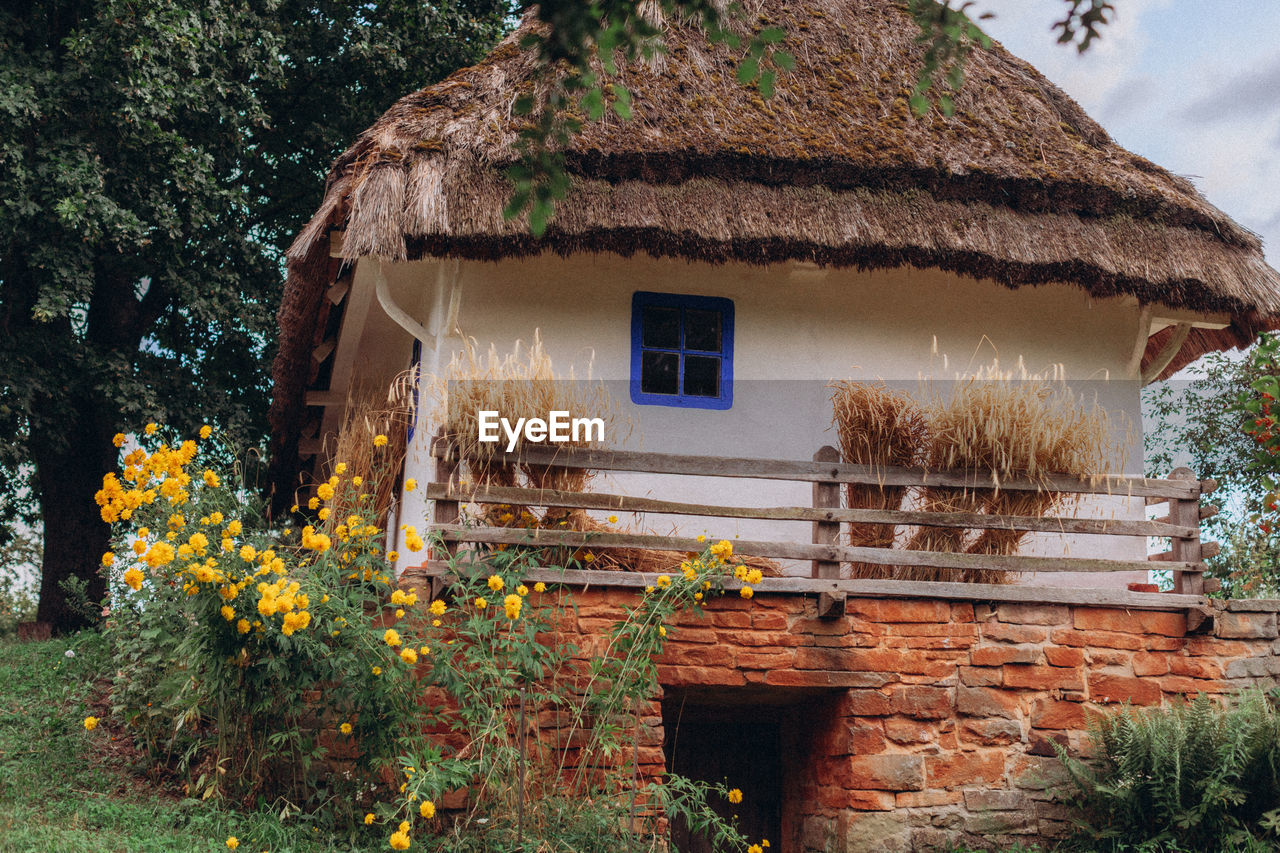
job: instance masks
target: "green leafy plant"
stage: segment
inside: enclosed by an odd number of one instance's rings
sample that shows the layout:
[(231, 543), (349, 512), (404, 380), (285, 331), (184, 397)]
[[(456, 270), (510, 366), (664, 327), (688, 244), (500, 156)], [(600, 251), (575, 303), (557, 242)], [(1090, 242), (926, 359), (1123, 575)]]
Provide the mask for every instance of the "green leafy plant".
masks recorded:
[(1129, 708), (1090, 720), (1089, 734), (1094, 756), (1088, 762), (1069, 757), (1061, 746), (1054, 746), (1070, 774), (1071, 800), (1080, 811), (1076, 849), (1183, 851), (1246, 849), (1255, 844), (1275, 845), (1276, 816), (1280, 807), (1280, 717), (1273, 698), (1257, 689), (1239, 693), (1221, 707), (1202, 694), (1193, 701), (1163, 709), (1135, 710)]

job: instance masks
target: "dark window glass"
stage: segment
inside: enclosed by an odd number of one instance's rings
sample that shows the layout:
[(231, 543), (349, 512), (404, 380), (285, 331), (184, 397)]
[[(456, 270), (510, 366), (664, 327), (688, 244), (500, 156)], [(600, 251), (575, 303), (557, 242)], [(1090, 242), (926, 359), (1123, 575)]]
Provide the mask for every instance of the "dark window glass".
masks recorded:
[(717, 357), (694, 355), (687, 355), (685, 359), (684, 378), (684, 394), (693, 396), (706, 397), (718, 397), (720, 393), (720, 373), (721, 359)]
[(719, 312), (690, 309), (685, 309), (685, 349), (707, 352), (721, 352), (721, 316)]
[(678, 354), (655, 351), (642, 352), (641, 391), (645, 393), (675, 395), (679, 393), (679, 362), (680, 358)]
[(680, 310), (676, 308), (646, 306), (643, 311), (642, 347), (676, 349), (680, 348)]

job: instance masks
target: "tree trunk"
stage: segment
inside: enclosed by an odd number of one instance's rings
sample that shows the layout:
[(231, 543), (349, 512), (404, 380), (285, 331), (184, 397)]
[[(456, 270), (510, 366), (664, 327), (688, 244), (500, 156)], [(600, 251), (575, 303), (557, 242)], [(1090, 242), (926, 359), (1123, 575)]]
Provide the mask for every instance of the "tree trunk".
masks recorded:
[[(31, 442), (40, 488), (44, 538), (41, 586), (37, 620), (50, 623), (55, 633), (65, 633), (96, 623), (96, 615), (74, 608), (59, 583), (70, 577), (84, 578), (88, 602), (100, 603), (106, 594), (106, 582), (101, 567), (101, 555), (109, 548), (110, 526), (103, 522), (92, 496), (101, 486), (103, 476), (116, 467), (117, 451), (111, 442), (113, 418), (102, 403), (70, 391), (49, 401), (49, 406), (62, 402), (57, 420), (64, 425), (59, 435), (32, 435)], [(44, 423), (56, 422), (51, 413), (42, 413)]]

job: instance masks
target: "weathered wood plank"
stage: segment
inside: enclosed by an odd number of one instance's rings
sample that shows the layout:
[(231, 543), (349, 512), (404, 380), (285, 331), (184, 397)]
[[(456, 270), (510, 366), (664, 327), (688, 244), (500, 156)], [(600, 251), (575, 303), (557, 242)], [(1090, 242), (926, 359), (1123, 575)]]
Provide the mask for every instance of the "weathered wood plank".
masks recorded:
[(433, 483), (427, 486), (427, 498), (467, 502), (589, 509), (618, 512), (643, 512), (712, 517), (821, 522), (879, 523), (904, 525), (1022, 530), (1053, 533), (1171, 537), (1190, 537), (1198, 531), (1193, 527), (1169, 524), (1160, 520), (1102, 519), (1084, 519), (1057, 517), (1003, 516), (964, 512), (938, 513), (901, 510), (853, 509), (785, 506), (781, 507), (750, 507), (698, 504), (605, 493), (557, 491), (494, 486), (462, 487)]
[[(945, 486), (989, 489), (997, 485), (989, 472), (950, 472), (930, 471), (923, 468), (878, 467), (854, 464), (733, 457), (699, 456), (583, 448), (530, 447), (515, 454), (495, 454), (519, 462), (601, 470), (819, 482), (858, 483), (909, 486)], [(999, 482), (999, 488), (1011, 490), (1047, 490), (1074, 493), (1166, 498), (1191, 498), (1200, 495), (1200, 484), (1195, 482), (1112, 476), (1086, 480), (1060, 475), (1048, 475), (1038, 480), (1012, 478)], [(433, 456), (457, 458), (456, 448), (443, 440), (432, 445)]]
[[(1043, 572), (1066, 571), (1089, 572), (1144, 571), (1149, 568), (1145, 561), (967, 554), (782, 542), (734, 540), (734, 549), (739, 553), (782, 559), (868, 562), (883, 565), (904, 565), (959, 569), (989, 569), (1018, 572)], [(558, 546), (601, 549), (620, 548), (644, 548), (691, 552), (701, 551), (706, 544), (690, 537), (670, 537), (638, 534), (514, 528), (468, 527), (457, 525), (441, 525), (436, 528), (448, 542), (465, 542), (543, 547)], [(1168, 568), (1177, 571), (1197, 571), (1201, 564), (1170, 561)]]
[[(826, 579), (802, 577), (766, 578), (752, 586), (759, 593), (818, 595), (822, 593), (843, 593), (853, 597), (878, 598), (930, 598), (950, 600), (1032, 603), (1119, 607), (1128, 609), (1173, 611), (1187, 608), (1207, 606), (1208, 600), (1202, 596), (1165, 593), (1140, 593), (1114, 589), (1088, 589), (1016, 585), (858, 579)], [(535, 568), (525, 573), (524, 579), (529, 582), (557, 583), (582, 587), (594, 586), (641, 589), (654, 584), (658, 574), (591, 570), (569, 570), (557, 568)], [(450, 574), (448, 563), (432, 560), (415, 577)], [(725, 587), (733, 591), (742, 584), (729, 578)]]

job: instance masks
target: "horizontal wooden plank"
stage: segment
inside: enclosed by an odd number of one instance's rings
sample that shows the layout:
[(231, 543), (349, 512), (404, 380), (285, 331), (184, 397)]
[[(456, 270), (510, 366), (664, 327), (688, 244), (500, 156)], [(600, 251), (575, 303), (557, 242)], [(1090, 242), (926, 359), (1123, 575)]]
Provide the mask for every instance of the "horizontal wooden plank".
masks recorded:
[[(1207, 606), (1208, 601), (1204, 596), (1163, 593), (1142, 593), (1116, 589), (1087, 589), (1071, 587), (1047, 587), (1019, 584), (985, 584), (857, 579), (826, 579), (802, 577), (764, 578), (752, 587), (759, 593), (817, 595), (823, 593), (843, 593), (855, 597), (878, 598), (911, 598), (993, 602), (1008, 602), (1116, 607), (1129, 609), (1174, 611), (1187, 608)], [(654, 584), (657, 574), (594, 570), (569, 570), (558, 568), (536, 568), (526, 572), (523, 579), (529, 582), (557, 583), (580, 587), (600, 586), (604, 587), (641, 589)], [(431, 561), (420, 571), (429, 576), (449, 576), (449, 565), (440, 561)], [(727, 589), (735, 591), (742, 584), (729, 578), (725, 584)]]
[(559, 491), (495, 486), (464, 487), (433, 482), (427, 486), (427, 499), (544, 507), (575, 508), (622, 512), (646, 512), (709, 517), (828, 522), (842, 522), (1016, 530), (1037, 532), (1189, 538), (1198, 535), (1198, 528), (1146, 520), (1069, 518), (989, 515), (981, 513), (937, 513), (916, 511), (798, 507), (750, 507), (698, 504), (604, 493)]
[[(985, 555), (782, 542), (734, 540), (734, 552), (764, 557), (782, 559), (865, 562), (880, 565), (918, 566), (955, 569), (989, 569), (1017, 572), (1093, 572), (1148, 571), (1147, 562), (1082, 558)], [(639, 548), (693, 552), (701, 551), (707, 544), (690, 537), (669, 537), (638, 534), (493, 527), (469, 527), (461, 525), (441, 525), (432, 529), (440, 532), (446, 541), (497, 544), (600, 549)], [(1169, 562), (1167, 568), (1178, 571), (1196, 571), (1204, 569), (1200, 563)]]
[[(1216, 516), (1220, 512), (1220, 508), (1216, 505), (1206, 504), (1199, 507), (1199, 518), (1202, 520)], [(1169, 515), (1154, 518), (1153, 520), (1160, 523), (1169, 523)]]
[[(547, 446), (528, 448), (513, 454), (498, 453), (494, 456), (509, 462), (599, 470), (762, 479), (914, 486), (937, 486), (986, 489), (996, 486), (990, 472), (931, 471), (921, 468), (879, 467), (855, 464), (734, 457), (700, 456), (599, 449), (572, 449)], [(1112, 476), (1086, 480), (1060, 475), (1048, 475), (1041, 479), (1010, 478), (999, 483), (999, 488), (1010, 490), (1048, 490), (1072, 493), (1186, 499), (1199, 498), (1200, 482), (1192, 480), (1166, 480)], [(454, 458), (457, 454), (454, 445), (438, 439), (432, 446), (433, 456)]]

